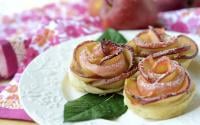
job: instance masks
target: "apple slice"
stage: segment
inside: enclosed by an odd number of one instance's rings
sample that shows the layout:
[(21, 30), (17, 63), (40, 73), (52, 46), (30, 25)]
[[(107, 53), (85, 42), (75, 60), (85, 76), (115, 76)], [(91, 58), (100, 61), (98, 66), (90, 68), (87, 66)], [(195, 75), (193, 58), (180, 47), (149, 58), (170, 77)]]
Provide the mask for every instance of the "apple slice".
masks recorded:
[(143, 65), (145, 65), (143, 67), (145, 72), (152, 68), (155, 62), (155, 61), (152, 56), (147, 57), (144, 61)]
[(137, 86), (137, 82), (135, 78), (134, 80), (131, 76), (130, 78), (126, 79), (126, 81), (124, 89), (127, 93), (128, 94), (132, 96), (135, 95), (140, 96), (140, 91), (139, 93)]
[(85, 77), (89, 77), (94, 76), (94, 73), (93, 73), (85, 68), (79, 68), (81, 67), (79, 63), (80, 62), (79, 58), (80, 60), (79, 56), (83, 49), (87, 48), (89, 49), (96, 45), (96, 43), (91, 41), (88, 41), (84, 42), (78, 45), (75, 49), (73, 55), (73, 62), (71, 67), (74, 72), (78, 72), (79, 70), (80, 74), (84, 74)]
[(150, 78), (147, 74), (149, 73), (146, 73), (150, 70), (148, 69), (151, 69), (154, 64), (155, 61), (154, 60), (152, 57), (153, 56), (150, 56), (146, 58), (139, 62), (138, 67), (141, 74), (145, 79), (149, 80)]
[(158, 82), (162, 83), (166, 83), (173, 80), (178, 74), (178, 71), (176, 70), (172, 71), (174, 72), (170, 72), (172, 73), (168, 75), (163, 78)]
[(152, 68), (152, 71), (155, 73), (161, 74), (165, 73), (171, 68), (170, 59), (166, 57), (161, 57), (161, 58), (157, 60), (154, 64)]
[(160, 50), (166, 49), (170, 47), (172, 47), (172, 44), (173, 46), (175, 42), (176, 42), (174, 37), (171, 37), (164, 32), (166, 31), (162, 28), (157, 28), (149, 27), (149, 29), (138, 34), (134, 40), (135, 44), (139, 47), (143, 49), (143, 48), (146, 49), (150, 49), (155, 52), (158, 51), (162, 51)]
[(195, 57), (198, 53), (198, 48), (196, 43), (190, 38), (184, 35), (179, 35), (176, 40), (178, 42), (179, 46), (184, 47), (184, 46), (188, 46), (191, 48), (186, 51), (181, 52), (178, 56), (174, 57), (176, 59), (190, 59)]
[(18, 68), (18, 64), (16, 54), (13, 49), (13, 48), (9, 42), (5, 40), (0, 40), (0, 76), (5, 79), (12, 77), (16, 72)]

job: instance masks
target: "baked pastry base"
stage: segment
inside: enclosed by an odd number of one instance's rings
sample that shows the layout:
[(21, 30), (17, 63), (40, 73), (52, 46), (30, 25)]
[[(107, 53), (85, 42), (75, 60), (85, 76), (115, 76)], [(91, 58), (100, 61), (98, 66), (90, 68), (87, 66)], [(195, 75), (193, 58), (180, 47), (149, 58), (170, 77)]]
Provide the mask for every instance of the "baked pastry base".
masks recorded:
[(195, 88), (194, 84), (193, 84), (188, 93), (184, 93), (176, 96), (171, 97), (158, 101), (143, 105), (140, 104), (136, 105), (132, 104), (131, 100), (130, 100), (132, 97), (126, 94), (125, 91), (123, 92), (124, 98), (124, 102), (128, 107), (128, 108), (132, 110), (137, 114), (144, 118), (158, 120), (168, 119), (174, 117), (175, 117), (184, 113), (188, 105), (191, 101), (195, 93)]
[(177, 62), (181, 62), (180, 63), (185, 69), (187, 69), (192, 61), (192, 59), (184, 59), (180, 61)]
[(90, 93), (103, 95), (104, 94), (110, 93), (117, 92), (123, 89), (124, 86), (123, 85), (117, 88), (111, 89), (102, 89), (94, 87), (78, 79), (73, 72), (69, 71), (68, 73), (69, 77), (70, 84), (71, 84), (78, 90), (82, 92), (86, 92)]

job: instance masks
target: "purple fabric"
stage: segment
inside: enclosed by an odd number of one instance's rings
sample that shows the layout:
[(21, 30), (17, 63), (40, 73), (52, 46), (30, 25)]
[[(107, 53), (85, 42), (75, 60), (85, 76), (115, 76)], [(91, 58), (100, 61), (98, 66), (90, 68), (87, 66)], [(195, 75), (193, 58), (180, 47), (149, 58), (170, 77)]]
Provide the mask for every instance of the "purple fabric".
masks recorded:
[(0, 88), (0, 92), (7, 86), (1, 85)]
[(24, 110), (20, 109), (15, 109), (1, 108), (0, 106), (0, 116), (1, 118), (10, 119), (18, 119), (32, 121), (32, 119), (26, 114)]
[(12, 77), (16, 72), (18, 68), (18, 64), (16, 54), (10, 42), (6, 40), (0, 40), (0, 43), (2, 47), (2, 49), (4, 53), (4, 57), (6, 57), (5, 60), (6, 58), (6, 62), (8, 69), (7, 67), (8, 72), (7, 76), (4, 76), (7, 78)]

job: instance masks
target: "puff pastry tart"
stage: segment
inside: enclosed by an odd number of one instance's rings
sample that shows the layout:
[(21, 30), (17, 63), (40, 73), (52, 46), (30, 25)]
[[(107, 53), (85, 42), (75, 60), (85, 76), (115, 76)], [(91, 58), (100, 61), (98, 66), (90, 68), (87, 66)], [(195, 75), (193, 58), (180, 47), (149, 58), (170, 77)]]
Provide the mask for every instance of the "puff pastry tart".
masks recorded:
[(115, 44), (110, 41), (94, 42), (96, 41), (87, 41), (80, 44), (75, 48), (69, 74), (69, 79), (74, 86), (80, 90), (83, 91), (96, 94), (103, 94), (110, 93), (118, 91), (122, 89), (124, 85), (124, 80), (134, 74), (137, 70), (137, 63), (134, 57), (134, 53), (133, 48), (130, 47), (125, 45), (119, 45)]
[(186, 71), (177, 61), (171, 60), (166, 56), (156, 59), (152, 58), (152, 56), (148, 56), (141, 61), (138, 65), (139, 72), (137, 78), (133, 77), (128, 78), (125, 82), (124, 93), (124, 100), (126, 105), (135, 112), (139, 115), (145, 118), (154, 119), (166, 119), (180, 115), (184, 112), (191, 100), (194, 94), (195, 90), (195, 86), (191, 83), (191, 79)]
[(153, 54), (153, 57), (157, 57), (166, 56), (170, 57), (170, 59), (176, 60), (180, 63), (186, 68), (188, 67), (193, 58), (197, 55), (198, 51), (198, 48), (196, 44), (193, 40), (188, 37), (184, 35), (179, 35), (175, 37), (172, 37), (166, 33), (164, 28), (157, 28), (149, 27), (149, 29), (144, 31), (143, 31), (136, 36), (132, 41), (128, 42), (128, 45), (134, 48), (135, 52), (137, 57), (143, 58)]

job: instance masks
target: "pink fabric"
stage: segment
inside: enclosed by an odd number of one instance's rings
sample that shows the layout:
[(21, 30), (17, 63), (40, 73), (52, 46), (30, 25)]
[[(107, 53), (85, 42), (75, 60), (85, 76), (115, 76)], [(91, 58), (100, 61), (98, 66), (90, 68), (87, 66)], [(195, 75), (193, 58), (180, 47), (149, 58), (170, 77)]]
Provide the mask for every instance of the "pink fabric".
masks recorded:
[(0, 88), (0, 92), (5, 89), (5, 85), (1, 85)]
[(164, 12), (159, 14), (159, 19), (162, 24), (169, 30), (171, 30), (181, 32), (188, 33), (192, 33), (200, 35), (200, 8), (192, 8), (188, 9), (184, 9), (175, 11)]
[(23, 108), (20, 104), (18, 94), (18, 82), (23, 71), (30, 61), (34, 58), (41, 53), (45, 51), (50, 47), (70, 39), (98, 32), (102, 30), (99, 17), (92, 17), (88, 14), (86, 6), (87, 1), (83, 1), (83, 2), (76, 4), (61, 3), (55, 4), (51, 4), (47, 5), (42, 8), (37, 8), (33, 10), (27, 11), (20, 14), (16, 14), (12, 16), (5, 16), (1, 17), (0, 26), (1, 27), (0, 32), (0, 37), (11, 41), (13, 38), (18, 39), (20, 38), (21, 41), (24, 41), (26, 52), (24, 59), (20, 65), (17, 73), (9, 84), (5, 86), (5, 85), (0, 87), (0, 118), (16, 119), (27, 120), (31, 120), (31, 118), (24, 112)]
[(20, 109), (16, 109), (2, 108), (0, 106), (0, 110), (1, 118), (8, 119), (18, 119), (23, 120), (32, 121), (32, 120), (27, 114), (24, 110)]
[[(25, 42), (25, 47), (27, 51), (25, 55), (25, 58), (21, 64), (19, 69), (15, 76), (9, 84), (0, 87), (0, 118), (18, 119), (27, 120), (31, 120), (29, 116), (24, 112), (23, 107), (19, 104), (18, 89), (18, 82), (23, 71), (29, 62), (38, 55), (46, 50), (51, 46), (53, 46), (67, 40), (86, 35), (102, 31), (101, 23), (99, 17), (92, 17), (88, 14), (87, 9), (87, 0), (82, 0), (84, 1), (76, 4), (61, 3), (55, 4), (51, 4), (47, 5), (42, 8), (37, 8), (32, 10), (26, 11), (20, 14), (15, 14), (12, 16), (6, 16), (0, 17), (0, 37), (9, 40), (19, 38)], [(168, 29), (183, 32), (200, 34), (200, 9), (185, 9), (183, 10), (159, 13), (159, 19), (164, 26)]]

